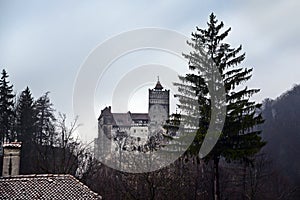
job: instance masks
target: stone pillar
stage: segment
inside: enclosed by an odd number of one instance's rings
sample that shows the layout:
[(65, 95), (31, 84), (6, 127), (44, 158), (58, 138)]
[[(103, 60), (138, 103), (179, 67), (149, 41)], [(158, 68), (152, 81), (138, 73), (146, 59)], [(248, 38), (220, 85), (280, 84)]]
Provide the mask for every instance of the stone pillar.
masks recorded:
[(12, 176), (19, 175), (20, 161), (21, 142), (14, 142), (12, 143), (5, 143), (3, 146), (3, 166), (2, 175), (3, 177), (7, 177)]

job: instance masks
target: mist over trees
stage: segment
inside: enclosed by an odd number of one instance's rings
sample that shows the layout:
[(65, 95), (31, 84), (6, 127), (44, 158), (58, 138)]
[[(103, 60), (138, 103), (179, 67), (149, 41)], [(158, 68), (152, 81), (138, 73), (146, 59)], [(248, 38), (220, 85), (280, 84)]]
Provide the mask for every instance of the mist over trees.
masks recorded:
[(265, 99), (263, 102), (263, 114), (265, 121), (263, 128), (263, 135), (264, 139), (268, 142), (264, 150), (272, 159), (277, 169), (286, 177), (288, 181), (292, 182), (296, 186), (300, 187), (300, 156), (299, 152), (300, 140), (300, 85), (295, 85), (292, 89), (286, 92), (274, 100), (270, 99)]

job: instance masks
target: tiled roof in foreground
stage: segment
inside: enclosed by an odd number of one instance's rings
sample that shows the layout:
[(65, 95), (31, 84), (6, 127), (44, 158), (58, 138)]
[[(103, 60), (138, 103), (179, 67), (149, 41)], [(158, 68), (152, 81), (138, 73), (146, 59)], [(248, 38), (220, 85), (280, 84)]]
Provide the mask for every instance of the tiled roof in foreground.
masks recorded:
[(49, 199), (76, 199), (95, 200), (102, 199), (100, 195), (92, 191), (86, 186), (74, 177), (70, 175), (57, 175), (48, 174), (44, 175), (21, 175), (10, 177), (4, 177), (0, 178), (0, 199)]

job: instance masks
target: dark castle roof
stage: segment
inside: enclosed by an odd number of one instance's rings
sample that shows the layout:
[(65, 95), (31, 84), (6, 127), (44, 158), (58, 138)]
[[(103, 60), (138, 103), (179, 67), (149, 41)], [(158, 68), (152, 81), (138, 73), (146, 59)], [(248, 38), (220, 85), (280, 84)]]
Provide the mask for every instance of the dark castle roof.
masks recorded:
[(148, 123), (149, 118), (148, 113), (132, 113), (129, 112), (125, 113), (112, 113), (113, 119), (113, 124), (111, 125), (118, 126), (132, 126), (132, 123), (138, 121), (147, 121)]
[(131, 126), (132, 122), (132, 120), (130, 116), (130, 113), (112, 113), (113, 118), (113, 122), (112, 125), (117, 126)]
[(43, 175), (22, 175), (7, 177), (0, 178), (0, 199), (56, 199), (78, 199), (95, 200), (102, 199), (102, 197), (96, 193), (92, 191), (86, 186), (74, 177), (70, 175), (56, 175), (47, 174)]
[(154, 89), (157, 90), (162, 90), (163, 88), (163, 87), (160, 82), (159, 80), (158, 80)]
[(131, 113), (131, 116), (132, 120), (139, 120), (148, 121), (149, 120), (149, 116), (148, 113)]

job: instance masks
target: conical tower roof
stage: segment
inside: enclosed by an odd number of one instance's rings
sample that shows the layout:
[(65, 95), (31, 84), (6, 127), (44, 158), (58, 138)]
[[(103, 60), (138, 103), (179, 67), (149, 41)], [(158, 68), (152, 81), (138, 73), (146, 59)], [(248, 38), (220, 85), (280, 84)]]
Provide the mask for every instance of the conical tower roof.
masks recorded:
[(163, 88), (163, 87), (160, 82), (159, 80), (159, 76), (158, 79), (158, 80), (154, 89), (157, 90), (162, 90)]

